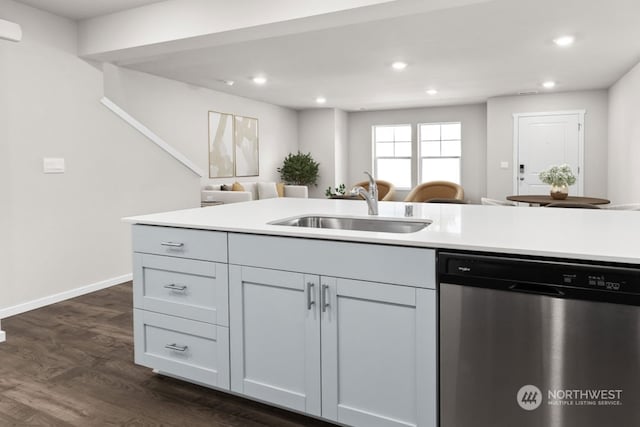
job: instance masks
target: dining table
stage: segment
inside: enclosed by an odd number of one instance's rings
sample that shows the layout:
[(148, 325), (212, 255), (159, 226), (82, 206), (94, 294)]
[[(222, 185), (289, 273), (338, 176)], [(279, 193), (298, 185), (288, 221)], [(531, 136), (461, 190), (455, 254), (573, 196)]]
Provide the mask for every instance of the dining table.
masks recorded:
[(545, 206), (550, 204), (559, 202), (564, 203), (575, 203), (597, 205), (609, 204), (610, 200), (602, 198), (579, 196), (569, 196), (564, 199), (555, 199), (548, 195), (512, 195), (506, 197), (507, 200), (516, 202), (527, 203), (531, 205)]

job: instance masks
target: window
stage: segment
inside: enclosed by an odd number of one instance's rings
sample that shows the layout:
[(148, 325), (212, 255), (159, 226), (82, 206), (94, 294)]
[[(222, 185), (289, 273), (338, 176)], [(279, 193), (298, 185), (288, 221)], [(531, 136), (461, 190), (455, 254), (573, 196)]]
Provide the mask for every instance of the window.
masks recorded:
[(449, 181), (461, 184), (461, 122), (449, 122), (447, 123), (425, 123), (417, 125), (417, 139), (413, 137), (414, 125), (409, 124), (401, 125), (376, 125), (372, 127), (373, 153), (373, 167), (376, 178), (390, 182), (400, 189), (409, 189), (420, 183), (439, 180)]
[(444, 180), (461, 184), (461, 123), (456, 123), (438, 123), (422, 124), (418, 125), (419, 133), (419, 179), (420, 183), (437, 180)]
[(412, 186), (412, 126), (410, 125), (387, 125), (383, 126), (373, 126), (373, 137), (374, 171), (377, 179), (385, 180), (391, 182), (398, 188), (411, 188)]

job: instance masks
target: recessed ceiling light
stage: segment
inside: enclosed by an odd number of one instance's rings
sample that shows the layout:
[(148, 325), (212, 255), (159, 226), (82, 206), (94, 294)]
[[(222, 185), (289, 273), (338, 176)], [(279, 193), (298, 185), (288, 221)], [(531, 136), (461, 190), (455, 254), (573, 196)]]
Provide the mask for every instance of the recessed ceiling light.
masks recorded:
[(426, 92), (427, 94), (432, 96), (437, 94), (439, 92), (435, 89), (428, 89), (430, 90), (426, 90)]
[(545, 88), (550, 89), (555, 87), (556, 83), (553, 81), (546, 81), (541, 85)]
[(232, 80), (224, 80), (224, 83), (228, 86), (233, 86), (235, 82)]
[(575, 39), (575, 37), (570, 35), (566, 35), (557, 38), (553, 40), (556, 45), (562, 47), (566, 47), (570, 46), (574, 43)]
[(392, 68), (399, 71), (404, 70), (407, 66), (407, 62), (397, 61), (393, 63), (392, 64)]
[(253, 77), (252, 81), (256, 84), (261, 85), (265, 84), (267, 81), (266, 77), (262, 76), (255, 76), (257, 77)]
[(316, 103), (321, 104), (327, 103), (326, 102), (326, 98), (322, 97), (317, 97), (316, 99)]

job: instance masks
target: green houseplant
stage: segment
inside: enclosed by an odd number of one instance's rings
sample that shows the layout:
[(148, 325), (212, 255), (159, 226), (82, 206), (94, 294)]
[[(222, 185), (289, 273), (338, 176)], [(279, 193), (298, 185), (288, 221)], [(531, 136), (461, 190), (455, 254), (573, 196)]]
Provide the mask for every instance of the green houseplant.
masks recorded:
[(337, 187), (333, 187), (329, 186), (325, 191), (325, 195), (328, 199), (329, 198), (336, 196), (344, 196), (346, 193), (346, 187), (344, 183), (342, 183)]
[(568, 195), (568, 187), (576, 183), (576, 178), (572, 171), (570, 166), (566, 164), (564, 164), (557, 166), (553, 166), (546, 170), (539, 172), (539, 179), (545, 183), (551, 185), (550, 196), (555, 199), (565, 199)]
[(317, 186), (317, 181), (319, 177), (319, 163), (314, 161), (310, 153), (304, 154), (299, 151), (297, 154), (290, 153), (284, 160), (282, 167), (278, 168), (277, 170), (280, 174), (281, 178), (286, 184), (301, 185), (313, 185)]

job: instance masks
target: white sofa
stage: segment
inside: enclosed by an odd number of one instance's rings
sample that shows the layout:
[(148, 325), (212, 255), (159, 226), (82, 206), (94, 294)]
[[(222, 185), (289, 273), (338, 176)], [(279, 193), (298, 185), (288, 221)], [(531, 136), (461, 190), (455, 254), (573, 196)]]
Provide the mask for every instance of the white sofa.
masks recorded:
[[(220, 201), (225, 204), (255, 200), (267, 198), (278, 197), (274, 195), (271, 187), (275, 188), (275, 182), (240, 182), (245, 191), (221, 190), (222, 185), (218, 184), (214, 185), (210, 184), (204, 186), (201, 192), (201, 197), (202, 201)], [(293, 185), (284, 185), (284, 197), (304, 198), (308, 198), (308, 190), (307, 186)], [(228, 188), (232, 188), (232, 183), (226, 184)], [(262, 189), (262, 196), (260, 194)]]

